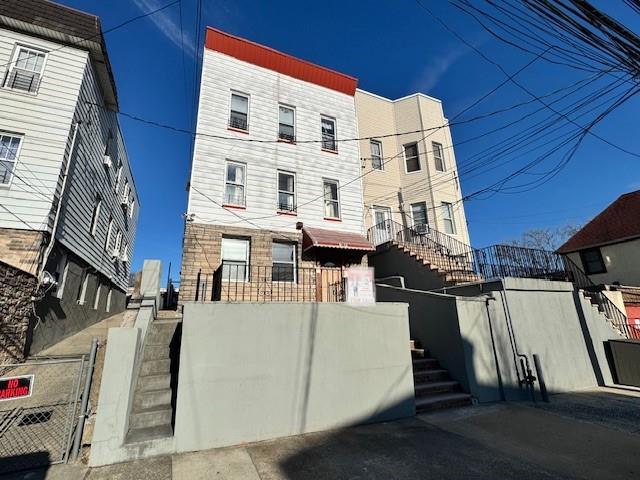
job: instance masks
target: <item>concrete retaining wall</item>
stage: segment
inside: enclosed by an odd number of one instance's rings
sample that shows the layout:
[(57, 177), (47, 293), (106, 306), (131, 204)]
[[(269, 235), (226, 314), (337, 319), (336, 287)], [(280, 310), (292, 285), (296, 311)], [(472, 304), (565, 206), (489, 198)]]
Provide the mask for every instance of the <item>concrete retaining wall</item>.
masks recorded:
[(404, 290), (393, 287), (377, 285), (377, 293), (379, 301), (410, 302), (410, 328), (414, 339), (419, 340), (464, 387), (481, 402), (528, 398), (527, 392), (519, 386), (518, 375), (522, 378), (515, 352), (525, 354), (533, 366), (532, 354), (539, 355), (548, 391), (552, 393), (562, 392), (613, 383), (604, 344), (610, 339), (620, 338), (604, 316), (578, 293), (574, 292), (572, 283), (508, 278), (503, 282), (491, 282), (479, 285), (447, 289), (449, 293), (457, 293), (465, 296), (459, 296)]
[(180, 452), (212, 448), (346, 426), (361, 423), (387, 420), (413, 415), (415, 411), (411, 357), (408, 347), (409, 337), (407, 306), (398, 304), (379, 304), (368, 307), (356, 307), (344, 304), (316, 303), (254, 303), (236, 304), (214, 303), (187, 303), (184, 310), (175, 434), (176, 450)]

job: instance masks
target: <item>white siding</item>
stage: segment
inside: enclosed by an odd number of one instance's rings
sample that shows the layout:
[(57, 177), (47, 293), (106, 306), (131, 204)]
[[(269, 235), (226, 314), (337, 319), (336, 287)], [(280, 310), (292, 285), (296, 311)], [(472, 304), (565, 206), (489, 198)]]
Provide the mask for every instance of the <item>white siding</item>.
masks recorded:
[[(127, 287), (140, 203), (137, 194), (116, 113), (94, 104), (103, 104), (101, 91), (94, 69), (88, 63), (81, 89), (75, 120), (81, 120), (65, 194), (65, 201), (61, 214), (58, 236), (60, 242), (114, 282), (120, 288), (126, 291)], [(115, 245), (116, 232), (119, 228), (123, 235), (122, 245), (127, 244), (129, 262), (123, 262), (119, 259), (112, 259), (111, 251)], [(131, 219), (119, 203), (123, 193), (125, 180), (130, 188), (129, 199), (135, 199), (134, 215)], [(90, 224), (96, 194), (100, 194), (102, 201), (95, 236), (90, 235)], [(103, 165), (103, 159), (110, 131), (113, 137), (110, 150), (113, 165), (109, 168)], [(124, 166), (118, 192), (114, 192), (117, 170), (119, 161)], [(108, 249), (104, 248), (106, 243), (110, 216), (114, 221), (114, 228)]]
[[(362, 181), (356, 178), (362, 174), (358, 142), (342, 142), (338, 144), (339, 154), (323, 152), (319, 143), (271, 143), (265, 144), (216, 139), (200, 135), (196, 138), (189, 197), (189, 213), (195, 213), (195, 222), (254, 228), (294, 229), (296, 222), (301, 221), (307, 226), (363, 233)], [(354, 97), (243, 62), (218, 52), (205, 50), (197, 129), (199, 133), (246, 139), (276, 140), (278, 131), (278, 108), (279, 102), (296, 108), (296, 140), (319, 140), (321, 136), (321, 114), (337, 119), (337, 138), (357, 138)], [(223, 204), (224, 167), (226, 159), (247, 163), (246, 210), (237, 210), (237, 214), (245, 218), (266, 217), (246, 222), (216, 204)], [(297, 216), (276, 215), (277, 188), (276, 183), (278, 169), (296, 172), (296, 201), (299, 206)], [(231, 89), (250, 95), (249, 134), (237, 133), (227, 129)], [(324, 220), (323, 181), (325, 177), (339, 181), (342, 222)], [(196, 189), (212, 199), (205, 198)]]
[[(5, 207), (0, 209), (0, 228), (46, 230), (50, 220), (49, 216), (54, 196), (79, 90), (88, 56), (86, 52), (68, 47), (55, 51), (60, 45), (52, 42), (0, 28), (0, 82), (4, 80), (17, 43), (49, 51), (39, 89), (36, 95), (0, 88), (0, 130), (22, 134), (23, 138), (21, 152), (17, 163), (13, 180), (9, 187), (0, 186), (0, 203)], [(8, 213), (5, 208), (9, 210), (15, 215)]]

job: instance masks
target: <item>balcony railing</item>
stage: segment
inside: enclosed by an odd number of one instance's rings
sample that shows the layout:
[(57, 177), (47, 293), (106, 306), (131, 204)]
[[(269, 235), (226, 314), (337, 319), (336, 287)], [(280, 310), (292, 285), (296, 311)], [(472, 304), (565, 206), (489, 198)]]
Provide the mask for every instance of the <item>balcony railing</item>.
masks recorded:
[(345, 301), (345, 282), (342, 268), (303, 268), (291, 266), (253, 266), (223, 264), (212, 274), (198, 273), (195, 301), (254, 302), (341, 302)]

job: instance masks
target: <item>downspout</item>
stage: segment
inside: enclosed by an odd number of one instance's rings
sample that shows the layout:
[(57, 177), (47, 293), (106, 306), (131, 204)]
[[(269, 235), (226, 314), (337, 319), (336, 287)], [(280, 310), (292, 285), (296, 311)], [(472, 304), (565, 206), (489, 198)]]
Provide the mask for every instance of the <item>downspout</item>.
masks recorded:
[(45, 282), (45, 268), (55, 242), (56, 234), (67, 181), (73, 154), (76, 145), (78, 128), (82, 121), (77, 121), (73, 126), (72, 140), (67, 159), (67, 163), (63, 175), (62, 185), (54, 219), (51, 236), (48, 244), (45, 250), (39, 270), (39, 276), (41, 284)]

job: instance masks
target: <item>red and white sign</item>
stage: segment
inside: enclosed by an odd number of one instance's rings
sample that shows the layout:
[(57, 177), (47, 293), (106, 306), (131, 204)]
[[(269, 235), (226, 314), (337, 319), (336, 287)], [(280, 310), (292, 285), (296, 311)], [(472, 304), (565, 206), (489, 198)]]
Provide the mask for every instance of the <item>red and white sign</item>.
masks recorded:
[(31, 375), (25, 375), (0, 378), (0, 401), (31, 397), (33, 391), (34, 375), (30, 374)]
[(374, 268), (360, 267), (351, 267), (346, 270), (346, 299), (347, 303), (360, 305), (375, 304), (374, 272)]

